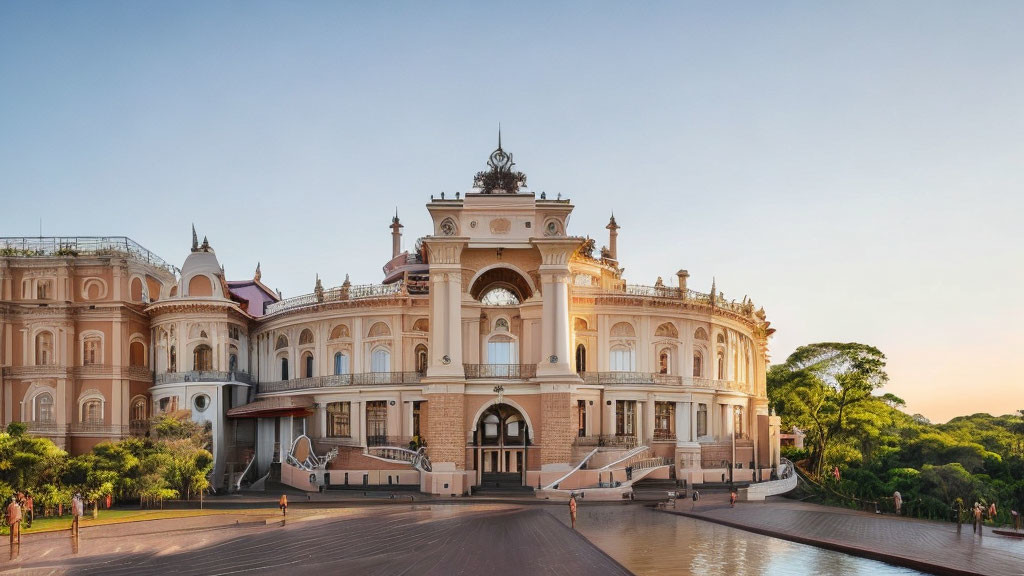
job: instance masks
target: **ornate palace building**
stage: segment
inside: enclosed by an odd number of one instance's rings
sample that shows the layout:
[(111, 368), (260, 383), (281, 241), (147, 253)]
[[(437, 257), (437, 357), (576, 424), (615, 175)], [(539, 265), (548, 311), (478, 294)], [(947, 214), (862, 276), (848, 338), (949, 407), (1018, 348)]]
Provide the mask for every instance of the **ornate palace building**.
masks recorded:
[(500, 143), (468, 194), (430, 199), (427, 208), (434, 232), (416, 241), (413, 251), (401, 251), (402, 226), (396, 214), (391, 223), (392, 252), (381, 284), (322, 287), (318, 279), (313, 293), (284, 300), (262, 283), (259, 266), (252, 280), (229, 281), (208, 240), (196, 237), (179, 270), (127, 238), (0, 238), (0, 413), (4, 424), (17, 420), (76, 454), (102, 441), (146, 432), (153, 415), (182, 410), (211, 425), (215, 463), (212, 484), (229, 490), (270, 479), (308, 490), (409, 484), (432, 494), (463, 494), (487, 486), (533, 488), (548, 496), (576, 489), (621, 498), (639, 478), (674, 478), (692, 483), (769, 480), (778, 467), (778, 419), (768, 414), (765, 384), (769, 322), (751, 300), (727, 300), (722, 293), (691, 290), (686, 269), (677, 271), (671, 285), (636, 286), (625, 282), (616, 244), (619, 225), (610, 219), (606, 248), (567, 231), (572, 202), (534, 195)]

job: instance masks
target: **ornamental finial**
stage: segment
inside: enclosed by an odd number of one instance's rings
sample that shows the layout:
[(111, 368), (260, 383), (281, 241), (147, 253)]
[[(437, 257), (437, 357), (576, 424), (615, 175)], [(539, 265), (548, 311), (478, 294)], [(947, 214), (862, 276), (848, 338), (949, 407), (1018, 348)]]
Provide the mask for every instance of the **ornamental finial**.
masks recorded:
[(261, 266), (259, 261), (257, 265), (254, 275), (254, 281), (258, 281), (257, 282), (261, 280)]
[(199, 248), (196, 230), (193, 222), (192, 227), (192, 243), (191, 252), (197, 252)]

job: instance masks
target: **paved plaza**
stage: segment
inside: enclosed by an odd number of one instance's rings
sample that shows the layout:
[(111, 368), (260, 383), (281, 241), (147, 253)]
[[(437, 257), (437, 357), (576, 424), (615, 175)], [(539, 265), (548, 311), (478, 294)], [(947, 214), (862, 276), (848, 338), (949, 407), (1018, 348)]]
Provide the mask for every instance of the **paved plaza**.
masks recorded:
[(695, 517), (758, 533), (892, 563), (931, 573), (946, 574), (1024, 575), (1024, 541), (992, 534), (990, 527), (985, 527), (983, 536), (979, 537), (974, 534), (970, 525), (964, 525), (959, 535), (955, 524), (883, 515), (818, 505), (780, 498), (771, 498), (764, 502), (742, 502), (730, 508), (725, 494), (710, 494), (693, 507), (690, 501), (677, 501), (675, 509), (668, 507), (665, 511)]
[(442, 575), (465, 574), (624, 575), (630, 572), (540, 507), (524, 507), (488, 504), (444, 507), (414, 505), (328, 510), (255, 523), (252, 516), (218, 516), (112, 525), (83, 530), (76, 553), (67, 532), (26, 536), (15, 559), (7, 563), (10, 550), (4, 543), (0, 573), (105, 575), (286, 573), (295, 574), (433, 574)]

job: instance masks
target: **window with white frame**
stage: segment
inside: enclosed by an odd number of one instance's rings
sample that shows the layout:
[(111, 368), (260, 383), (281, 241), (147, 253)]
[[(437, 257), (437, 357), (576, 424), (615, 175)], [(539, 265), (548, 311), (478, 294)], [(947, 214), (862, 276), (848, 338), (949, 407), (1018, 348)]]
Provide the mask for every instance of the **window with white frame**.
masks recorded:
[(35, 422), (45, 423), (54, 422), (55, 417), (53, 396), (49, 392), (44, 392), (37, 395), (33, 400), (33, 418)]
[(346, 353), (338, 352), (334, 356), (334, 374), (339, 375), (347, 374), (350, 372), (349, 363), (349, 357)]
[(630, 347), (620, 345), (612, 348), (609, 357), (609, 369), (614, 372), (633, 372), (636, 368), (635, 350)]
[(371, 371), (377, 373), (391, 372), (390, 363), (391, 352), (386, 348), (380, 347), (373, 350), (371, 356)]

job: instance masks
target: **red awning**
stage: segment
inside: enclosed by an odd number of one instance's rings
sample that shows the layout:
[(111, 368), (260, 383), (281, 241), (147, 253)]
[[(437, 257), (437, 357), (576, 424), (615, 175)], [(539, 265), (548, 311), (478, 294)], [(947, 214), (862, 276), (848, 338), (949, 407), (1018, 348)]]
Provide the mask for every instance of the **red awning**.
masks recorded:
[(306, 416), (312, 413), (312, 400), (307, 397), (272, 397), (260, 399), (245, 405), (229, 409), (227, 413), (227, 417), (238, 418), (272, 417), (293, 416)]

